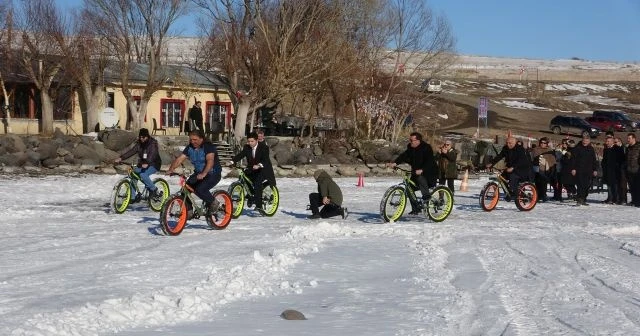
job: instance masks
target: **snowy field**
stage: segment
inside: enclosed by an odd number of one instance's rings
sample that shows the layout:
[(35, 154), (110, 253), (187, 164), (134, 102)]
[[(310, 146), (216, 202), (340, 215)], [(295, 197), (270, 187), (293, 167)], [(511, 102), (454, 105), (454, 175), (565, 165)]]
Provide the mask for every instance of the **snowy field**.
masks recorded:
[[(107, 207), (112, 186), (120, 176), (86, 176), (72, 177), (0, 177), (2, 234), (0, 245), (0, 335), (228, 335), (640, 335), (640, 229), (637, 224), (638, 208), (599, 204), (605, 194), (593, 194), (589, 207), (575, 207), (568, 203), (542, 203), (529, 213), (518, 212), (513, 203), (501, 202), (492, 213), (483, 212), (478, 205), (478, 193), (486, 178), (471, 180), (469, 192), (457, 192), (454, 213), (443, 223), (432, 223), (418, 216), (385, 225), (377, 213), (384, 190), (400, 178), (366, 178), (364, 188), (355, 188), (356, 178), (339, 178), (350, 213), (348, 219), (306, 220), (307, 193), (316, 189), (312, 179), (278, 179), (282, 202), (278, 214), (268, 219), (247, 211), (224, 231), (208, 230), (205, 221), (193, 220), (179, 237), (162, 236), (157, 214), (140, 205), (118, 216)], [(287, 321), (278, 316), (286, 309), (297, 309), (308, 317), (305, 321)], [(225, 179), (220, 186), (225, 188), (233, 180)], [(178, 179), (169, 178), (175, 190)]]

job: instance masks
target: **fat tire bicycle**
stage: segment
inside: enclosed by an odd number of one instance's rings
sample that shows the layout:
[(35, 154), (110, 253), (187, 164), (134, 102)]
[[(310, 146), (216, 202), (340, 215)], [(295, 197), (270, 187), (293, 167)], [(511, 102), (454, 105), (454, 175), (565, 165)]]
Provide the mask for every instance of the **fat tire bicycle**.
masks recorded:
[(160, 216), (160, 222), (162, 230), (166, 235), (175, 236), (181, 234), (187, 223), (187, 220), (193, 219), (197, 219), (204, 216), (209, 227), (216, 230), (224, 229), (229, 225), (232, 218), (231, 214), (232, 210), (232, 203), (230, 195), (225, 190), (214, 190), (212, 194), (214, 198), (215, 209), (209, 213), (203, 201), (197, 202), (194, 195), (194, 189), (185, 182), (189, 174), (183, 173), (181, 174), (173, 173), (169, 176), (180, 176), (180, 180), (181, 188), (164, 203)]
[[(227, 190), (231, 197), (233, 204), (232, 218), (237, 219), (241, 214), (246, 205), (251, 207), (251, 201), (254, 191), (253, 183), (242, 167), (236, 166), (238, 173), (238, 180), (230, 184)], [(279, 192), (277, 187), (270, 185), (268, 181), (263, 181), (262, 206), (259, 212), (263, 215), (269, 217), (273, 216), (277, 211), (279, 204)]]
[[(166, 180), (162, 178), (155, 178), (152, 180), (154, 184), (162, 193), (162, 197), (158, 199), (150, 196), (150, 190), (143, 184), (139, 174), (134, 171), (134, 166), (129, 165), (127, 176), (121, 179), (114, 185), (111, 200), (111, 206), (115, 213), (120, 214), (124, 213), (130, 204), (140, 202), (138, 201), (146, 200), (150, 209), (156, 212), (160, 211), (164, 202), (167, 200), (170, 194), (170, 187)], [(135, 190), (136, 195), (135, 199), (132, 199), (132, 190)], [(140, 184), (144, 185), (141, 189)]]
[(491, 211), (496, 208), (500, 198), (500, 188), (503, 192), (505, 201), (510, 202), (508, 201), (514, 200), (517, 208), (521, 211), (529, 211), (533, 209), (537, 203), (538, 197), (535, 185), (531, 182), (526, 181), (518, 183), (515, 200), (509, 187), (507, 179), (501, 175), (502, 171), (498, 170), (496, 177), (489, 177), (490, 181), (485, 184), (480, 193), (479, 203), (484, 211)]
[[(415, 182), (411, 180), (411, 170), (395, 167), (394, 170), (399, 170), (403, 172), (403, 180), (399, 184), (389, 187), (384, 194), (380, 206), (380, 214), (385, 222), (396, 221), (401, 218), (404, 213), (408, 200), (413, 204), (419, 204), (423, 201), (417, 198), (415, 191), (419, 189)], [(449, 216), (453, 208), (454, 199), (452, 191), (447, 186), (437, 186), (431, 189), (430, 197), (422, 207), (421, 212), (434, 222), (442, 222)]]

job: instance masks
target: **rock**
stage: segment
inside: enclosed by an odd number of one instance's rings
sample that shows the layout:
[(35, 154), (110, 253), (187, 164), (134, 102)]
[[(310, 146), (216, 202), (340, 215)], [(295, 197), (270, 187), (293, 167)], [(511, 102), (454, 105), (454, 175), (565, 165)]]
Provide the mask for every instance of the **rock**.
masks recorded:
[(37, 150), (40, 154), (40, 158), (41, 160), (45, 160), (57, 157), (58, 145), (52, 142), (48, 141), (43, 141), (42, 143), (41, 141), (37, 147)]
[(39, 152), (37, 152), (31, 149), (30, 149), (25, 152), (27, 157), (27, 163), (28, 163), (33, 166), (40, 166), (41, 157)]
[(104, 142), (105, 147), (113, 151), (119, 152), (123, 150), (133, 143), (136, 139), (137, 135), (132, 132), (118, 129), (102, 130), (97, 138)]
[(24, 152), (27, 148), (24, 142), (20, 136), (13, 134), (8, 134), (0, 138), (0, 147), (4, 148), (7, 153), (13, 153)]
[(102, 161), (100, 155), (94, 150), (90, 147), (84, 144), (80, 144), (73, 149), (72, 153), (75, 159), (81, 160), (81, 162), (85, 162), (89, 164), (98, 164)]
[(307, 320), (305, 316), (300, 312), (296, 310), (290, 309), (286, 309), (288, 310), (283, 311), (280, 316), (284, 319), (287, 320)]
[(336, 173), (342, 176), (356, 176), (357, 174), (357, 172), (355, 168), (351, 166), (342, 166), (338, 168), (337, 169)]

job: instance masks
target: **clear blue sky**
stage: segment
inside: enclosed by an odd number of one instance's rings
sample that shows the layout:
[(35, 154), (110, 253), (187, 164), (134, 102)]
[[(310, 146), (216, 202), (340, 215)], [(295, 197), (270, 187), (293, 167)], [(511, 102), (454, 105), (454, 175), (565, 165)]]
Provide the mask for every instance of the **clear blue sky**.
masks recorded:
[[(640, 61), (640, 0), (538, 0), (534, 1), (516, 0), (426, 0), (431, 8), (447, 17), (453, 28), (457, 41), (457, 52), (466, 55), (510, 57), (537, 59), (567, 59), (574, 57), (591, 60), (629, 62)], [(65, 8), (79, 5), (83, 0), (55, 0)]]
[(640, 0), (538, 0), (534, 1), (512, 0), (426, 0), (431, 8), (447, 17), (453, 28), (457, 41), (457, 52), (467, 55), (515, 57), (538, 59), (566, 59), (574, 57), (590, 60), (617, 61), (640, 61)]

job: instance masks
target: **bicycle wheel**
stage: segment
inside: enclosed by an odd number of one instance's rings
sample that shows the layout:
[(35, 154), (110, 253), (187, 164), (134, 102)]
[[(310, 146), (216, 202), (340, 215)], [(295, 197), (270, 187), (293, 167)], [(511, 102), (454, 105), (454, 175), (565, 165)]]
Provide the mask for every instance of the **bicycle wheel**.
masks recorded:
[(406, 206), (407, 200), (405, 189), (401, 186), (393, 186), (388, 189), (385, 193), (380, 204), (380, 213), (382, 217), (385, 222), (393, 221), (397, 221), (403, 214)]
[(131, 187), (130, 183), (128, 179), (121, 179), (113, 188), (111, 205), (113, 210), (118, 214), (125, 212), (131, 200)]
[(276, 212), (278, 208), (279, 204), (279, 192), (276, 186), (266, 185), (263, 190), (262, 197), (262, 214), (269, 217), (273, 216)]
[(427, 203), (426, 210), (427, 215), (432, 221), (437, 222), (441, 222), (445, 220), (451, 213), (453, 208), (454, 200), (453, 194), (449, 188), (445, 186), (436, 186), (431, 193), (431, 197)]
[(245, 200), (245, 194), (243, 186), (240, 182), (233, 182), (228, 188), (228, 193), (231, 197), (233, 207), (232, 214), (232, 218), (234, 219), (238, 218), (241, 214), (244, 208)]
[(217, 210), (213, 212), (210, 216), (206, 216), (206, 220), (210, 227), (217, 230), (225, 229), (230, 223), (232, 216), (233, 204), (231, 196), (226, 191), (222, 190), (216, 190), (213, 194), (215, 200), (218, 204)]
[(162, 231), (167, 235), (175, 236), (181, 233), (186, 225), (188, 213), (184, 199), (180, 196), (174, 196), (167, 200), (162, 207), (160, 215), (160, 220)]
[(516, 204), (517, 208), (521, 211), (528, 211), (532, 210), (535, 206), (537, 202), (538, 198), (536, 189), (534, 184), (529, 182), (524, 182), (519, 184), (517, 194)]
[(497, 205), (499, 201), (499, 185), (495, 182), (488, 182), (482, 189), (480, 193), (480, 197), (479, 201), (480, 205), (484, 211), (492, 211)]
[(161, 198), (157, 200), (152, 197), (148, 197), (148, 204), (151, 209), (156, 212), (160, 212), (165, 201), (169, 198), (170, 192), (170, 188), (166, 180), (161, 178), (157, 178), (153, 180), (154, 184), (162, 194)]

